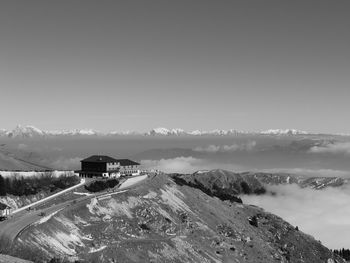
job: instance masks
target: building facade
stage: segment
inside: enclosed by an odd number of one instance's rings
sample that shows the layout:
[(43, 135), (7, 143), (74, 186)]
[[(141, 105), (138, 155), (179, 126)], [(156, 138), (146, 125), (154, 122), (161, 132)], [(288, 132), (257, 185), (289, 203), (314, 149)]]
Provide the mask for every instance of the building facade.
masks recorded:
[(140, 170), (140, 164), (131, 160), (127, 159), (119, 159), (118, 161), (120, 165), (120, 174), (122, 175), (129, 176), (133, 176), (140, 175), (141, 171)]
[(93, 155), (81, 161), (81, 170), (75, 172), (81, 177), (93, 178), (93, 177), (116, 178), (123, 176), (140, 175), (139, 163), (132, 161), (128, 159), (116, 159), (108, 156), (102, 155)]

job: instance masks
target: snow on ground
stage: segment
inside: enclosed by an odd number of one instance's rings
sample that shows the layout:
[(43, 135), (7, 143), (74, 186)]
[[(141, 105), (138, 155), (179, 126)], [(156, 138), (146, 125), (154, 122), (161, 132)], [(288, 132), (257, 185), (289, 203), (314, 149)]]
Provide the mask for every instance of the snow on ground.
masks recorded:
[(105, 200), (103, 201), (103, 205), (95, 198), (94, 197), (88, 205), (87, 203), (87, 209), (88, 207), (90, 213), (96, 215), (100, 216), (104, 216), (103, 220), (108, 220), (113, 216), (121, 216), (125, 215), (129, 218), (133, 218), (133, 217), (132, 213), (130, 209), (131, 209), (142, 203), (142, 202), (139, 198), (131, 196), (132, 197), (129, 197), (127, 201), (119, 202), (118, 202), (114, 199)]
[(81, 224), (85, 226), (91, 225), (89, 223), (80, 217), (76, 215), (74, 215), (74, 220), (75, 218), (74, 223), (77, 224)]
[(152, 191), (149, 191), (149, 193), (143, 196), (143, 198), (148, 199), (155, 199), (153, 198), (157, 197), (157, 193)]
[(59, 212), (62, 210), (63, 210), (63, 208), (61, 209), (56, 211), (44, 217), (43, 217), (38, 221), (33, 224), (35, 226), (39, 225), (46, 222)]
[(185, 197), (184, 196), (176, 187), (177, 186), (165, 186), (165, 190), (161, 189), (161, 197), (164, 203), (168, 205), (172, 208), (174, 212), (177, 212), (179, 210), (191, 212), (191, 209), (185, 204), (181, 198)]
[(54, 250), (59, 254), (65, 256), (76, 256), (77, 253), (75, 249), (77, 247), (85, 247), (85, 246), (82, 240), (90, 240), (90, 237), (84, 235), (76, 225), (67, 218), (62, 215), (54, 218), (59, 224), (52, 224), (50, 228), (46, 230), (40, 228), (36, 228), (31, 232), (29, 241), (31, 245), (34, 245), (45, 251), (50, 251)]
[(86, 196), (90, 196), (94, 194), (89, 193), (75, 192), (73, 192), (73, 194)]
[[(166, 218), (170, 218), (173, 222), (174, 220), (170, 215), (170, 214), (163, 209), (162, 210), (161, 206), (156, 202), (152, 204), (154, 207), (159, 213), (160, 214)], [(149, 200), (155, 199), (158, 195), (157, 193), (153, 191), (149, 191), (147, 194), (142, 197), (143, 198)]]
[(176, 237), (171, 240), (175, 243), (176, 252), (177, 251), (181, 256), (185, 257), (189, 257), (189, 259), (193, 257), (193, 258), (200, 259), (200, 262), (205, 263), (205, 262), (210, 263), (211, 261), (201, 256), (198, 252), (194, 250), (191, 244), (179, 237)]
[(160, 214), (164, 217), (169, 219), (173, 221), (175, 221), (171, 215), (163, 209), (157, 204), (155, 207), (155, 208), (159, 213)]
[(59, 254), (68, 256), (72, 256), (76, 255), (76, 253), (75, 249), (64, 245), (64, 240), (62, 243), (57, 237), (53, 237), (42, 232), (37, 230), (36, 229), (33, 233), (31, 244), (36, 246), (42, 251), (46, 251), (46, 252), (53, 249)]
[(147, 178), (149, 176), (147, 175), (142, 175), (140, 176), (129, 178), (125, 181), (123, 182), (119, 188), (120, 189), (122, 189), (132, 186), (132, 185), (137, 183)]
[(102, 247), (95, 249), (97, 248), (91, 248), (89, 252), (90, 253), (94, 253), (102, 250), (106, 248), (108, 246), (100, 246)]

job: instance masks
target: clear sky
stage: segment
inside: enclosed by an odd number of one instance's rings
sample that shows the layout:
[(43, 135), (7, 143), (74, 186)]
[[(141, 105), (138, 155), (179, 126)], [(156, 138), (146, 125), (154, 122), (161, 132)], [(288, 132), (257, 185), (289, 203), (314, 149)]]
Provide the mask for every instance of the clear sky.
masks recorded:
[(17, 124), (31, 124), (45, 130), (91, 128), (102, 131), (119, 130), (138, 130), (143, 131), (160, 126), (172, 128), (196, 129), (233, 128), (244, 130), (261, 130), (271, 128), (293, 128), (321, 132), (350, 132), (349, 112), (350, 108), (350, 1), (295, 0), (291, 1), (207, 1), (203, 0), (115, 1), (11, 1), (0, 2), (0, 128), (12, 128)]

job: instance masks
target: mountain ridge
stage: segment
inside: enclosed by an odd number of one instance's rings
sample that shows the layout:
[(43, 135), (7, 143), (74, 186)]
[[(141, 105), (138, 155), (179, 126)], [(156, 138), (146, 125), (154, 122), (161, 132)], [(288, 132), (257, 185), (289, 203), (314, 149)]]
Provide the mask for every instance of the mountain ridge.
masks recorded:
[[(97, 262), (167, 262), (171, 263), (192, 262), (230, 262), (265, 263), (276, 262), (341, 263), (345, 262), (316, 240), (280, 218), (257, 207), (229, 200), (223, 201), (220, 195), (209, 195), (195, 187), (179, 184), (166, 174), (161, 174), (151, 178), (127, 192), (116, 194), (107, 198), (93, 198), (71, 206), (50, 215), (25, 229), (8, 251), (9, 254), (38, 262), (45, 262), (54, 258), (68, 261)], [(229, 174), (222, 170), (217, 170), (208, 175), (207, 182), (219, 181), (226, 182)]]
[(13, 130), (0, 129), (0, 137), (17, 138), (38, 138), (42, 137), (77, 136), (224, 136), (247, 135), (276, 136), (285, 136), (328, 135), (349, 136), (345, 134), (331, 134), (315, 133), (294, 129), (272, 129), (260, 131), (244, 131), (233, 129), (223, 130), (225, 129), (203, 130), (195, 130), (189, 131), (179, 128), (170, 129), (162, 127), (154, 128), (147, 132), (129, 131), (119, 131), (101, 132), (91, 129), (80, 129), (64, 130), (44, 131), (32, 125), (21, 126), (23, 125), (17, 125)]

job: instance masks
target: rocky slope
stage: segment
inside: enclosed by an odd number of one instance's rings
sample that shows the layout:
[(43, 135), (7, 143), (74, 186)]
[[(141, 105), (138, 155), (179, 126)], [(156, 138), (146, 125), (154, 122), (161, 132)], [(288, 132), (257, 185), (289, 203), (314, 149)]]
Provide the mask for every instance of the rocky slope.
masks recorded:
[(201, 190), (207, 194), (211, 196), (215, 196), (223, 200), (227, 200), (239, 202), (242, 202), (238, 195), (243, 194), (262, 194), (266, 192), (266, 191), (260, 181), (253, 176), (239, 173), (230, 172), (225, 170), (217, 169), (218, 170), (204, 171), (200, 171), (192, 174), (182, 175), (172, 175), (173, 179), (180, 185), (188, 185), (192, 187), (197, 188)]
[[(238, 202), (223, 201), (216, 197), (207, 194), (197, 188), (176, 182), (169, 175), (158, 175), (129, 191), (76, 204), (54, 214), (48, 215), (34, 225), (24, 230), (8, 252), (17, 256), (39, 262), (45, 262), (53, 258), (60, 258), (66, 261), (93, 262), (249, 262), (253, 263), (264, 262), (297, 262), (318, 263), (343, 262), (319, 242), (299, 231), (293, 226), (274, 215), (265, 212), (260, 208), (242, 204)], [(227, 174), (220, 172), (207, 174), (208, 180), (214, 175), (219, 185), (229, 179)], [(261, 186), (253, 177), (251, 185)]]
[(18, 157), (15, 155), (8, 152), (3, 151), (2, 152), (0, 148), (0, 174), (2, 170), (3, 171), (15, 171), (19, 170), (26, 171), (31, 171), (35, 170), (36, 171), (40, 171), (49, 169), (49, 168), (32, 162), (23, 158)]
[(184, 179), (189, 184), (208, 189), (212, 192), (219, 188), (221, 192), (225, 191), (234, 195), (255, 193), (256, 194), (260, 194), (264, 193), (264, 185), (295, 184), (303, 188), (309, 188), (317, 190), (321, 190), (328, 187), (339, 187), (348, 184), (350, 180), (346, 178), (336, 177), (312, 177), (283, 173), (273, 173), (247, 172), (237, 173), (218, 169), (218, 170), (207, 171), (184, 175), (179, 175), (178, 178)]
[(0, 263), (30, 263), (33, 261), (29, 261), (25, 260), (10, 256), (6, 255), (0, 254)]

